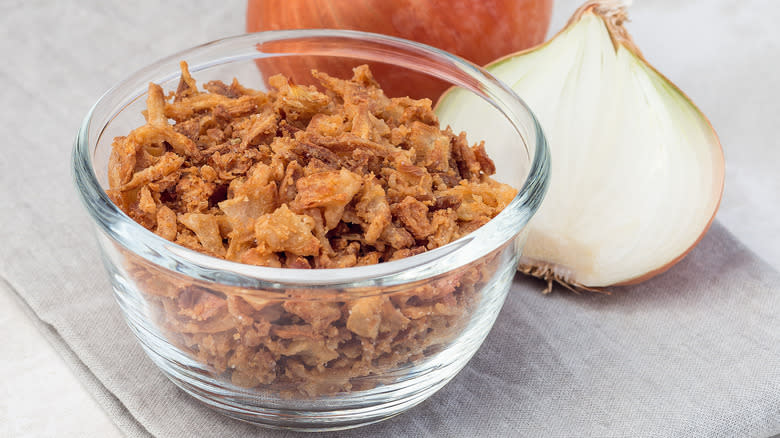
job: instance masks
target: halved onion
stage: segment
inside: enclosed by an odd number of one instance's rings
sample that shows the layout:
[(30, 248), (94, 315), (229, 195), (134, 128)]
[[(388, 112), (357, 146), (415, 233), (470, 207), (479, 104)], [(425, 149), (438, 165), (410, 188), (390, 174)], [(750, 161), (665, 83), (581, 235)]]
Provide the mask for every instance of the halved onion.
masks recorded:
[[(724, 157), (718, 138), (708, 120), (678, 88), (647, 63), (623, 26), (626, 16), (625, 4), (618, 1), (589, 1), (577, 10), (564, 30), (542, 46), (505, 57), (486, 66), (489, 71), (512, 87), (527, 102), (544, 129), (552, 154), (551, 186), (545, 201), (530, 225), (520, 270), (547, 280), (549, 291), (554, 280), (569, 286), (592, 288), (640, 282), (666, 270), (690, 251), (711, 225), (722, 195), (724, 179)], [(479, 98), (462, 90), (451, 90), (440, 99), (436, 110), (442, 123), (467, 132), (472, 139), (484, 139), (487, 144), (503, 145), (511, 135), (490, 124), (492, 109)], [(510, 156), (511, 151), (490, 151), (491, 155)]]

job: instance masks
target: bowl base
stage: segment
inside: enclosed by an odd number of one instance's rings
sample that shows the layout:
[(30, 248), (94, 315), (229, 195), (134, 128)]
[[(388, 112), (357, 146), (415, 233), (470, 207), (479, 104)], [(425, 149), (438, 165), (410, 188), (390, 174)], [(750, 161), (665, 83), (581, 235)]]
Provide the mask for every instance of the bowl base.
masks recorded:
[(162, 357), (142, 343), (146, 353), (175, 385), (211, 409), (232, 418), (266, 428), (311, 432), (344, 430), (363, 426), (386, 420), (402, 413), (421, 403), (447, 384), (470, 359), (470, 355), (459, 357), (442, 366), (431, 367), (403, 384), (396, 383), (371, 389), (338, 394), (332, 398), (293, 401), (275, 396), (262, 396), (253, 391), (230, 386), (204, 375), (203, 370)]

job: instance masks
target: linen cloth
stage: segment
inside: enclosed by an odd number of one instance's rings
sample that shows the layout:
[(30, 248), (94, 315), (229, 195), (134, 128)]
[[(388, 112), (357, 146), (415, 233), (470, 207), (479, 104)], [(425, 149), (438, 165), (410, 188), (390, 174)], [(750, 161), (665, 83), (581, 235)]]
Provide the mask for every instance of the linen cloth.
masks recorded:
[[(337, 435), (352, 436), (769, 436), (780, 432), (780, 276), (716, 223), (700, 245), (671, 271), (642, 285), (614, 290), (613, 296), (561, 294), (540, 295), (541, 283), (518, 277), (491, 335), (466, 368), (438, 394), (407, 413), (383, 423)], [(129, 436), (292, 436), (296, 434), (261, 429), (223, 417), (200, 406), (168, 382), (144, 355), (121, 318), (99, 258), (89, 223), (70, 184), (69, 165), (70, 144), (80, 119), (100, 93), (135, 68), (194, 44), (242, 31), (243, 4), (220, 9), (211, 2), (8, 2), (0, 4), (3, 53), (12, 59), (0, 66), (4, 82), (1, 130), (5, 143), (0, 159), (0, 289), (13, 291), (25, 302), (47, 336), (69, 362), (119, 427)], [(768, 7), (743, 7), (736, 26), (751, 23), (746, 35), (757, 43), (731, 55), (747, 56), (759, 49), (756, 21), (746, 19), (747, 11), (761, 11), (761, 17), (771, 17), (771, 3), (751, 2)], [(723, 139), (740, 140), (744, 132), (761, 141), (761, 130), (745, 131), (741, 119), (757, 120), (744, 111), (732, 125), (718, 122), (720, 108), (713, 119)], [(177, 30), (165, 24), (169, 21), (196, 19), (199, 26)], [(726, 91), (745, 93), (745, 81)], [(722, 115), (731, 117), (734, 109), (725, 105)], [(717, 74), (700, 76), (703, 86)], [(762, 183), (756, 188), (777, 194)], [(772, 88), (760, 94), (770, 100)], [(770, 159), (756, 167), (775, 165)], [(707, 11), (711, 19), (718, 8)]]
[[(667, 273), (640, 285), (615, 289), (612, 295), (557, 293), (543, 296), (541, 282), (517, 276), (492, 332), (466, 368), (433, 397), (404, 414), (387, 421), (332, 436), (451, 436), (455, 437), (564, 436), (704, 436), (709, 437), (770, 436), (780, 431), (780, 275), (739, 243), (717, 222), (691, 254)], [(23, 237), (11, 240), (18, 256), (5, 280), (28, 304), (59, 351), (74, 364), (87, 386), (127, 436), (188, 437), (253, 436), (288, 437), (296, 433), (265, 430), (224, 417), (203, 406), (171, 384), (143, 353), (123, 321), (89, 236), (66, 228), (56, 236), (59, 250), (46, 253), (43, 241), (32, 251)], [(50, 264), (33, 277), (34, 265), (42, 261)]]

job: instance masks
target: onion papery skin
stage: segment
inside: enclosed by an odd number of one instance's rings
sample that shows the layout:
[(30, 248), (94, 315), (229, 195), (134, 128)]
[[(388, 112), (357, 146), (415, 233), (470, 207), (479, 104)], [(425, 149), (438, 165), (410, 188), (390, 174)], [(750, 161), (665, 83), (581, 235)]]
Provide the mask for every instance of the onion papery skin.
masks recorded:
[[(536, 45), (544, 40), (549, 26), (552, 9), (552, 0), (327, 0), (249, 0), (247, 11), (247, 32), (271, 30), (319, 28), (354, 30), (384, 34), (412, 40), (436, 47), (481, 65), (504, 55)], [(399, 68), (384, 64), (372, 64), (370, 69), (389, 97), (431, 98), (434, 102), (447, 87), (445, 82), (430, 77), (412, 74)], [(282, 71), (298, 83), (311, 83), (310, 69), (317, 69), (338, 77), (349, 77), (356, 61), (319, 58), (306, 60), (286, 58), (258, 63), (262, 71), (270, 75)]]

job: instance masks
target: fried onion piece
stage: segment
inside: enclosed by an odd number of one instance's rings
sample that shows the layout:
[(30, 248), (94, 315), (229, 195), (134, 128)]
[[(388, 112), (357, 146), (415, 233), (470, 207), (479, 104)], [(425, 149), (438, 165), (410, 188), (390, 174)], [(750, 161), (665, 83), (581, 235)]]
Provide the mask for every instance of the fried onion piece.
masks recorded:
[(459, 228), (457, 220), (457, 215), (452, 208), (438, 210), (434, 212), (430, 221), (432, 232), (428, 237), (427, 249), (433, 249), (445, 245), (455, 240), (459, 235)]
[(312, 70), (312, 75), (326, 88), (342, 98), (345, 104), (355, 104), (366, 103), (370, 112), (374, 114), (378, 114), (384, 111), (391, 102), (386, 96), (375, 80), (367, 65), (361, 65), (353, 69), (353, 77), (349, 80), (338, 79), (316, 70)]
[(156, 164), (136, 172), (129, 181), (119, 188), (124, 191), (137, 188), (159, 179), (179, 169), (185, 161), (184, 157), (179, 156), (174, 153), (167, 152)]
[(217, 94), (232, 98), (240, 97), (241, 93), (236, 90), (237, 89), (232, 88), (223, 82), (218, 80), (213, 80), (204, 84), (203, 88), (209, 92), (215, 94)]
[(234, 77), (231, 83), (230, 88), (231, 92), (240, 96), (246, 95), (253, 96), (266, 96), (263, 92), (258, 90), (246, 87), (239, 83), (239, 81)]
[(334, 114), (332, 115), (320, 113), (315, 115), (308, 124), (306, 131), (308, 133), (322, 136), (333, 137), (337, 136), (345, 132), (346, 126), (343, 114)]
[(433, 232), (433, 228), (428, 218), (428, 208), (425, 204), (412, 197), (408, 196), (402, 201), (394, 206), (394, 213), (404, 224), (409, 231), (411, 231), (415, 238), (419, 240), (424, 240)]
[(415, 149), (417, 156), (417, 162), (431, 171), (437, 171), (441, 172), (449, 170), (449, 161), (451, 153), (450, 148), (451, 142), (449, 137), (441, 132), (438, 127), (415, 121), (411, 123), (411, 129), (409, 137), (409, 143)]
[(379, 296), (358, 299), (350, 306), (348, 319), (346, 324), (348, 329), (357, 335), (371, 339), (375, 339), (379, 332), (379, 328), (381, 321), (381, 315), (380, 310), (383, 304), (383, 298)]
[(397, 152), (393, 146), (386, 145), (362, 138), (352, 133), (346, 133), (342, 134), (337, 137), (326, 137), (311, 133), (306, 137), (310, 142), (323, 147), (338, 154), (349, 154), (358, 149), (362, 149), (379, 156), (384, 157), (390, 156)]
[(360, 199), (355, 206), (357, 216), (361, 219), (365, 233), (364, 238), (367, 244), (375, 244), (382, 234), (385, 228), (392, 221), (390, 207), (387, 201), (385, 192), (373, 176), (369, 176), (364, 179), (363, 187)]
[(278, 198), (280, 203), (288, 203), (294, 200), (297, 194), (297, 190), (295, 186), (296, 181), (303, 176), (303, 169), (297, 161), (293, 160), (287, 165), (284, 176), (280, 185)]
[(169, 241), (173, 241), (176, 239), (177, 231), (177, 220), (175, 212), (165, 205), (161, 205), (157, 210), (156, 219), (157, 225), (155, 233)]
[(323, 112), (330, 105), (330, 98), (326, 95), (317, 91), (315, 87), (311, 86), (296, 85), (289, 79), (281, 75), (275, 75), (268, 78), (268, 84), (277, 90), (277, 99), (275, 106), (284, 111), (288, 118), (295, 119), (311, 119), (315, 114)]
[(346, 324), (348, 329), (359, 336), (375, 340), (380, 333), (386, 333), (395, 334), (406, 328), (411, 321), (399, 311), (390, 301), (386, 296), (372, 296), (358, 299), (351, 304), (349, 308), (349, 316)]
[(177, 302), (180, 309), (178, 314), (197, 321), (204, 321), (219, 316), (225, 315), (227, 308), (227, 304), (225, 300), (210, 292), (200, 287), (191, 286), (184, 289), (178, 297)]
[(341, 309), (338, 303), (325, 301), (303, 301), (289, 300), (284, 302), (283, 307), (286, 311), (298, 316), (312, 326), (315, 331), (324, 330), (335, 321), (341, 318)]
[(452, 155), (458, 167), (461, 176), (466, 179), (475, 180), (479, 178), (481, 167), (480, 162), (478, 161), (474, 152), (469, 146), (466, 137), (465, 133), (461, 132), (453, 141), (452, 146), (453, 150)]
[(179, 83), (175, 95), (174, 101), (178, 102), (185, 98), (198, 94), (196, 82), (192, 77), (189, 71), (188, 65), (185, 61), (181, 61), (180, 66), (181, 74)]
[(162, 88), (158, 85), (150, 82), (148, 87), (147, 108), (147, 123), (152, 126), (161, 127), (168, 126), (168, 121), (164, 113), (165, 101)]
[(402, 164), (394, 168), (388, 167), (382, 168), (382, 175), (387, 182), (387, 196), (390, 203), (397, 203), (409, 196), (420, 199), (431, 199), (433, 196), (432, 185), (433, 187), (433, 176), (423, 168), (412, 164)]
[(157, 208), (156, 203), (150, 191), (148, 186), (143, 186), (140, 191), (139, 196), (139, 202), (138, 206), (141, 211), (146, 214), (152, 216), (156, 216)]
[(245, 251), (249, 250), (254, 244), (255, 221), (264, 214), (272, 212), (276, 208), (277, 189), (275, 179), (275, 169), (265, 164), (257, 164), (246, 179), (237, 179), (230, 183), (229, 199), (218, 203), (219, 208), (227, 218), (232, 230), (228, 233), (229, 244), (226, 256), (229, 260), (242, 261), (242, 257), (249, 257), (244, 263), (257, 264), (266, 259), (274, 265), (278, 265), (279, 261), (256, 254), (242, 255)]
[(160, 126), (145, 125), (132, 131), (126, 141), (136, 145), (142, 145), (161, 144), (165, 142), (170, 145), (173, 150), (180, 155), (196, 158), (200, 156), (200, 152), (194, 142), (186, 136), (174, 130), (170, 125)]
[(362, 102), (356, 105), (350, 104), (345, 104), (345, 112), (351, 121), (351, 133), (362, 139), (376, 142), (380, 142), (384, 141), (385, 137), (389, 137), (391, 131), (387, 124), (382, 119), (375, 117), (369, 110), (368, 103)]
[(127, 137), (117, 137), (113, 139), (112, 150), (109, 158), (108, 169), (109, 188), (116, 189), (129, 182), (133, 175), (136, 163), (136, 144), (127, 140)]
[(330, 230), (336, 227), (341, 219), (346, 205), (350, 202), (360, 189), (362, 184), (362, 177), (346, 169), (336, 171), (320, 172), (298, 179), (296, 183), (297, 195), (290, 205), (293, 210), (300, 211), (312, 208), (322, 208), (326, 228)]
[(491, 175), (495, 174), (496, 169), (493, 161), (488, 155), (485, 149), (484, 141), (482, 141), (472, 148), (476, 159), (480, 166), (481, 172), (485, 175)]
[(415, 242), (414, 238), (407, 230), (392, 223), (384, 228), (381, 235), (381, 239), (395, 249), (400, 249), (412, 246)]
[(253, 232), (255, 220), (264, 214), (272, 212), (276, 207), (276, 201), (277, 191), (274, 172), (276, 171), (270, 166), (261, 163), (253, 167), (246, 179), (236, 179), (232, 181), (228, 190), (229, 199), (219, 203), (219, 207), (228, 218), (233, 229), (239, 233)]
[(458, 219), (465, 222), (483, 219), (489, 220), (500, 212), (505, 206), (509, 204), (516, 194), (516, 190), (509, 186), (490, 180), (478, 183), (462, 181), (459, 185), (441, 192), (442, 195), (449, 196), (455, 196), (463, 201), (456, 211)]
[(184, 225), (195, 233), (200, 243), (206, 251), (219, 257), (224, 257), (226, 251), (223, 244), (222, 237), (220, 233), (217, 218), (213, 214), (191, 213), (188, 213), (178, 216), (178, 220)]
[(250, 122), (245, 134), (241, 136), (242, 140), (241, 146), (246, 147), (250, 145), (257, 145), (261, 136), (270, 134), (273, 135), (275, 134), (279, 116), (269, 108), (261, 114), (250, 117)]
[[(280, 259), (276, 254), (263, 247), (253, 247), (241, 252), (240, 257), (237, 261), (247, 264), (262, 266), (281, 268), (282, 266)], [(228, 259), (232, 259), (230, 256)]]
[(211, 110), (219, 105), (223, 106), (227, 114), (231, 117), (236, 117), (246, 115), (250, 113), (268, 101), (267, 95), (261, 93), (248, 95), (243, 95), (236, 99), (217, 94), (206, 93), (202, 93), (171, 103), (166, 103), (165, 108), (165, 114), (168, 118), (173, 119), (178, 122), (184, 121), (192, 117), (205, 111)]
[(306, 140), (301, 140), (293, 143), (291, 148), (289, 149), (290, 153), (295, 154), (296, 158), (300, 158), (303, 162), (307, 162), (307, 169), (320, 164), (327, 170), (337, 170), (343, 166), (343, 161), (341, 157), (327, 148), (314, 144)]
[(209, 207), (209, 200), (214, 192), (216, 185), (206, 181), (195, 173), (186, 173), (178, 182), (176, 186), (176, 191), (178, 194), (180, 204), (186, 212), (205, 212)]
[(438, 119), (432, 108), (432, 101), (428, 99), (415, 100), (408, 97), (391, 98), (391, 105), (387, 106), (381, 115), (391, 126), (407, 125), (417, 121), (430, 125), (438, 125)]
[(284, 267), (294, 269), (310, 269), (312, 268), (311, 264), (307, 258), (301, 256), (297, 256), (293, 254), (285, 254), (285, 260)]
[(293, 213), (286, 205), (282, 205), (272, 213), (261, 216), (255, 223), (255, 237), (259, 246), (267, 248), (272, 252), (287, 252), (301, 256), (312, 256), (318, 254), (320, 247), (319, 239), (312, 234), (315, 224), (314, 220), (310, 216)]

